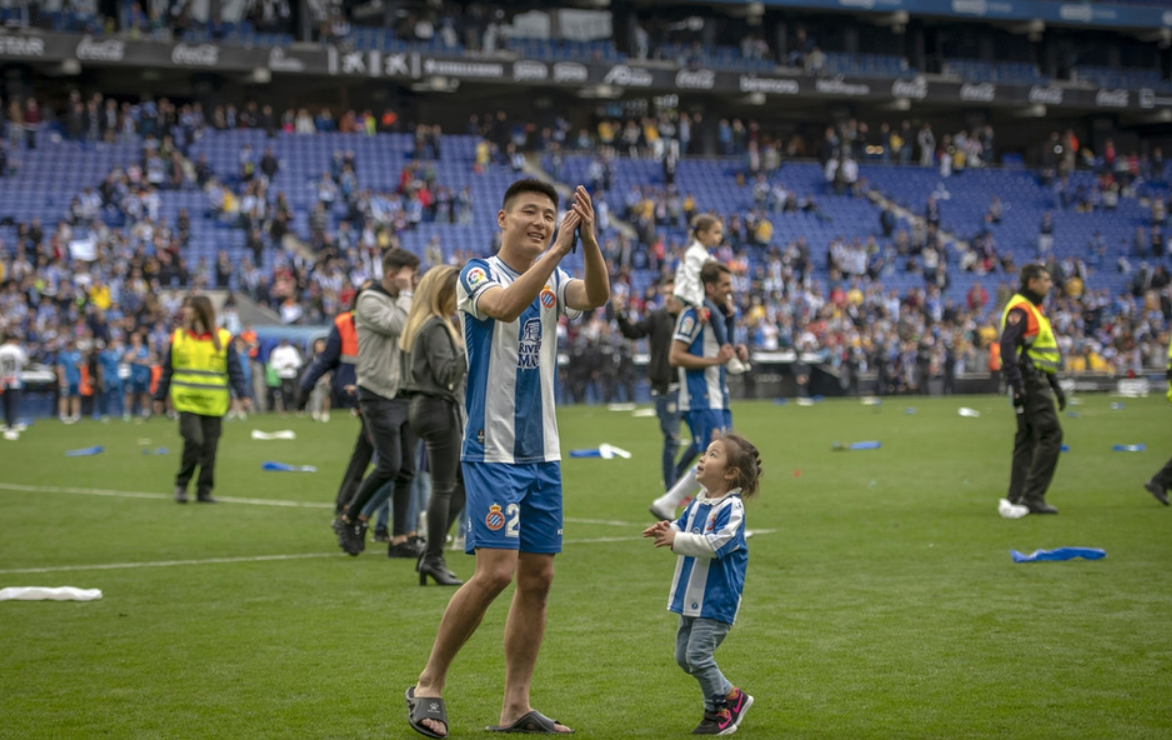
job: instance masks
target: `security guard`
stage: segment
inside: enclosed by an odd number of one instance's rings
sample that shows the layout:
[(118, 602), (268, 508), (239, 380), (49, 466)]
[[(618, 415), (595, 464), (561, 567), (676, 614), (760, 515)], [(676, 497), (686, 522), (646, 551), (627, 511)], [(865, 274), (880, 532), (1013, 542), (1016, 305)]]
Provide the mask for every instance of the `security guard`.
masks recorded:
[[(315, 358), (313, 363), (302, 377), (300, 385), (301, 399), (299, 407), (303, 407), (316, 383), (327, 372), (333, 371), (331, 407), (357, 409), (356, 389), (357, 385), (356, 366), (358, 354), (358, 335), (354, 320), (354, 307), (361, 292), (370, 286), (368, 282), (355, 294), (350, 309), (336, 316), (324, 351)], [(372, 458), (373, 451), (365, 429), (360, 427), (349, 464), (336, 496), (335, 507), (335, 519), (340, 515), (358, 487)]]
[(1018, 518), (1027, 514), (1057, 514), (1058, 510), (1044, 500), (1053, 477), (1059, 456), (1063, 437), (1051, 392), (1057, 400), (1059, 410), (1065, 410), (1066, 398), (1058, 383), (1056, 374), (1060, 364), (1060, 353), (1050, 323), (1043, 313), (1042, 305), (1052, 286), (1050, 273), (1041, 264), (1027, 264), (1020, 272), (1020, 289), (1008, 302), (1002, 314), (1000, 348), (1003, 372), (1011, 393), (1017, 422), (1008, 500), (1002, 500), (1000, 510), (1003, 517)]
[[(1168, 490), (1172, 487), (1172, 459), (1170, 459), (1161, 470), (1143, 485), (1163, 506), (1169, 506)], [(1172, 404), (1172, 343), (1170, 343), (1166, 368), (1166, 379), (1169, 383), (1167, 398)]]
[(177, 503), (188, 502), (187, 487), (198, 465), (200, 469), (197, 487), (197, 501), (201, 503), (217, 503), (213, 496), (215, 459), (223, 418), (230, 406), (230, 384), (246, 409), (251, 406), (240, 361), (227, 330), (216, 327), (214, 310), (207, 296), (188, 296), (182, 306), (182, 326), (174, 331), (162, 367), (163, 371), (154, 398), (157, 413), (162, 413), (164, 401), (169, 395), (172, 407), (179, 415), (184, 446), (180, 469), (177, 476), (174, 496)]

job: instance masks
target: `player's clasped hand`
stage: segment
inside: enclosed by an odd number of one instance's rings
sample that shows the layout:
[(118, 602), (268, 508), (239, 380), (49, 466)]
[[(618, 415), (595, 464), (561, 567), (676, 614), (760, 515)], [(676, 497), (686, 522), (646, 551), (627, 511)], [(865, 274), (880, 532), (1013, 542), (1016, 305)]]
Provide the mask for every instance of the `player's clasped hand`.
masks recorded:
[(591, 198), (588, 192), (583, 186), (579, 185), (575, 190), (574, 201), (571, 212), (577, 214), (579, 219), (578, 228), (581, 239), (587, 247), (596, 247), (595, 222), (595, 214)]
[(570, 210), (566, 214), (561, 223), (555, 242), (554, 247), (560, 257), (569, 254), (573, 246), (575, 237), (575, 231), (578, 227), (580, 222), (580, 216), (576, 210)]
[(642, 536), (645, 538), (655, 538), (654, 546), (658, 548), (666, 546), (670, 548), (674, 543), (676, 531), (672, 527), (671, 522), (667, 521), (660, 521), (643, 531)]

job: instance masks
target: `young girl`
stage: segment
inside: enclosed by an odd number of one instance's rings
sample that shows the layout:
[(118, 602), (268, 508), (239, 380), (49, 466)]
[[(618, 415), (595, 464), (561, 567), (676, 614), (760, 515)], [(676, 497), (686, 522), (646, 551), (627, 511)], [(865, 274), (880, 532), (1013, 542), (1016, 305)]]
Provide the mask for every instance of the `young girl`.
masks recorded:
[(704, 697), (704, 718), (693, 734), (732, 735), (754, 701), (752, 696), (733, 686), (719, 670), (713, 655), (733, 625), (740, 603), (748, 559), (743, 500), (756, 494), (761, 467), (757, 448), (738, 434), (727, 433), (714, 440), (696, 466), (696, 476), (703, 489), (676, 522), (661, 521), (644, 531), (642, 536), (654, 538), (656, 547), (668, 546), (679, 555), (667, 609), (681, 615), (675, 654), (678, 665), (699, 681)]
[[(674, 296), (686, 304), (698, 309), (707, 309), (715, 338), (719, 345), (732, 344), (734, 340), (735, 318), (722, 307), (706, 299), (703, 286), (700, 279), (700, 273), (705, 263), (713, 259), (710, 251), (723, 243), (724, 229), (722, 222), (715, 216), (703, 213), (692, 220), (693, 239), (677, 269), (674, 281)], [(726, 370), (731, 374), (742, 374), (750, 368), (741, 358), (735, 356), (726, 363)]]

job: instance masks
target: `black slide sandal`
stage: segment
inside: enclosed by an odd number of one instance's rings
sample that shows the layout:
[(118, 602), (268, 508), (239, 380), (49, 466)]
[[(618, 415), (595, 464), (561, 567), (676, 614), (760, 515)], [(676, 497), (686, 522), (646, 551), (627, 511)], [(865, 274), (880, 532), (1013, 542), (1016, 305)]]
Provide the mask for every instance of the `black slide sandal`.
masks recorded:
[(510, 725), (504, 726), (487, 726), (485, 731), (508, 733), (541, 734), (571, 734), (575, 731), (569, 728), (567, 732), (558, 732), (556, 725), (561, 723), (556, 720), (547, 717), (537, 710), (533, 710), (523, 715)]
[[(409, 710), (409, 725), (417, 732), (431, 738), (445, 738), (449, 731), (449, 727), (444, 700), (438, 697), (414, 697), (414, 687), (408, 689), (406, 694)], [(444, 723), (445, 734), (439, 734), (430, 729), (421, 722), (426, 719), (430, 719)]]

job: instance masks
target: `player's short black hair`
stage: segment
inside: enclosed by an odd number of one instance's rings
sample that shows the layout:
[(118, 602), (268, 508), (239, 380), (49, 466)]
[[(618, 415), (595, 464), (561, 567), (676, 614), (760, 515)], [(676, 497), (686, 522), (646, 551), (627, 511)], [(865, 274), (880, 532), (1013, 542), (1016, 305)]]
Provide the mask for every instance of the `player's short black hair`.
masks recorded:
[(552, 185), (546, 182), (532, 178), (527, 178), (513, 182), (505, 192), (502, 202), (502, 210), (509, 210), (514, 200), (519, 196), (526, 193), (537, 193), (547, 196), (552, 202), (556, 211), (559, 204), (559, 195)]

